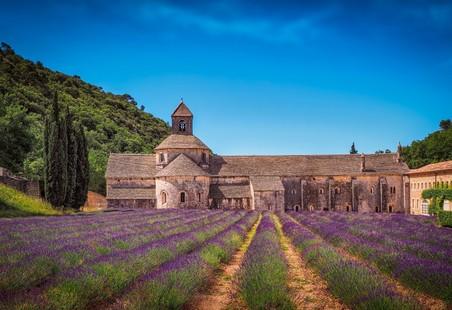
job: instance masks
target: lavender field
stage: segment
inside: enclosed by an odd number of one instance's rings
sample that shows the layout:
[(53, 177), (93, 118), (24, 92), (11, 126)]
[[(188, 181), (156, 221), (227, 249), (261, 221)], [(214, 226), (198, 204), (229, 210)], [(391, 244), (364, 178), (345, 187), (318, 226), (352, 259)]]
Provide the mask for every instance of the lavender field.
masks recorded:
[[(131, 210), (67, 216), (0, 219), (0, 309), (243, 309), (300, 309), (325, 307), (324, 298), (335, 300), (336, 309), (449, 309), (452, 305), (452, 229), (436, 227), (430, 218), (397, 215), (314, 212), (278, 214), (241, 211), (170, 210)], [(318, 277), (315, 298), (299, 298), (309, 293), (307, 287), (294, 285), (293, 272), (297, 268), (303, 278)], [(296, 250), (291, 254), (281, 240), (283, 234)], [(297, 256), (299, 266), (289, 265), (288, 258), (293, 254)], [(221, 287), (229, 287), (227, 292), (221, 291)]]

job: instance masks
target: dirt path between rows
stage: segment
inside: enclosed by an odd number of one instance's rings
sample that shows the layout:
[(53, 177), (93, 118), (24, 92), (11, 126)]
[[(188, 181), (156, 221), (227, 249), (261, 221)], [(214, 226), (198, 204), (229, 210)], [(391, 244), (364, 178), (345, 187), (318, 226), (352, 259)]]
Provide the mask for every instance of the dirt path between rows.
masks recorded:
[(283, 233), (281, 224), (277, 216), (274, 216), (275, 223), (280, 236), (282, 246), (288, 265), (288, 285), (291, 297), (297, 309), (349, 309), (344, 305), (328, 291), (325, 281), (317, 274), (309, 268), (291, 242)]
[(315, 231), (309, 227), (293, 219), (297, 223), (302, 226), (308, 229), (314, 234), (332, 246), (343, 256), (349, 259), (358, 263), (366, 266), (384, 279), (386, 282), (394, 287), (396, 292), (402, 296), (408, 299), (413, 299), (418, 302), (421, 307), (431, 310), (448, 310), (447, 305), (441, 300), (420, 292), (418, 292), (406, 286), (401, 283), (396, 279), (380, 271), (377, 266), (361, 258), (350, 253), (345, 249), (341, 247), (336, 246), (332, 244), (326, 240)]
[(260, 214), (259, 218), (248, 233), (243, 244), (237, 252), (236, 252), (228, 263), (223, 265), (215, 275), (209, 282), (207, 286), (207, 290), (199, 294), (194, 296), (190, 303), (184, 309), (203, 310), (232, 309), (247, 309), (247, 308), (243, 301), (239, 298), (238, 287), (236, 277), (248, 248), (253, 239), (262, 216)]

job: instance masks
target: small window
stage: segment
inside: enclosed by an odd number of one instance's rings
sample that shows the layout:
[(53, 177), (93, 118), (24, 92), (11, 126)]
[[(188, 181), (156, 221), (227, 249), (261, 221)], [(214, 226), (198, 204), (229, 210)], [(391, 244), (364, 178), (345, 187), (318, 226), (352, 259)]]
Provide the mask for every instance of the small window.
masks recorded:
[(375, 188), (371, 187), (370, 192), (372, 195), (374, 193), (374, 189)]
[(164, 162), (165, 160), (165, 155), (162, 153), (161, 152), (159, 157), (161, 158), (159, 158), (160, 162)]
[(335, 194), (340, 194), (340, 188), (336, 187), (338, 188), (335, 188)]
[(179, 123), (179, 131), (184, 132), (186, 131), (186, 124), (184, 120), (181, 120)]
[(185, 192), (181, 192), (180, 195), (180, 201), (181, 203), (185, 203), (186, 199), (186, 194)]
[(205, 163), (207, 162), (207, 157), (205, 153), (202, 153), (202, 162)]
[(323, 194), (324, 192), (323, 188), (322, 190), (321, 188), (319, 191), (319, 194)]
[(392, 213), (393, 211), (393, 206), (390, 205), (389, 208), (389, 213)]
[(166, 192), (162, 192), (161, 195), (162, 204), (166, 204), (167, 202), (167, 196)]
[(296, 194), (296, 190), (294, 189), (291, 190), (292, 195), (295, 195)]
[(201, 193), (198, 193), (198, 202), (201, 202)]

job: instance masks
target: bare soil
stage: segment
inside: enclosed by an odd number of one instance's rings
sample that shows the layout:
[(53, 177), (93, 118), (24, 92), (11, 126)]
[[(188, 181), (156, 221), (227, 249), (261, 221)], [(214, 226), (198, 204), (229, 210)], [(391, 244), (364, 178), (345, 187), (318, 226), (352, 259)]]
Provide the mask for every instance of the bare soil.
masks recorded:
[(280, 239), (289, 268), (288, 281), (288, 285), (292, 299), (297, 309), (349, 309), (344, 305), (328, 291), (326, 283), (321, 277), (308, 267), (306, 263), (290, 241), (284, 234), (280, 223), (276, 216), (275, 216), (277, 228), (280, 234)]
[[(402, 296), (408, 299), (414, 299), (422, 308), (434, 310), (448, 310), (446, 303), (439, 299), (417, 291), (405, 286), (396, 279), (380, 271), (377, 266), (357, 256), (351, 254), (345, 249), (341, 247), (336, 246), (330, 243), (341, 255), (349, 259), (357, 262), (366, 266), (383, 278), (386, 282), (394, 287), (396, 292)], [(306, 226), (297, 222), (299, 224), (310, 230), (313, 233), (326, 242), (329, 242), (324, 239), (317, 233)]]
[(247, 235), (244, 242), (238, 251), (233, 256), (227, 264), (222, 265), (220, 269), (212, 276), (207, 286), (205, 291), (195, 295), (189, 304), (184, 308), (188, 309), (205, 310), (230, 309), (248, 309), (239, 295), (237, 280), (237, 273), (239, 270), (247, 250), (253, 239), (261, 219), (261, 215), (258, 220), (254, 225)]

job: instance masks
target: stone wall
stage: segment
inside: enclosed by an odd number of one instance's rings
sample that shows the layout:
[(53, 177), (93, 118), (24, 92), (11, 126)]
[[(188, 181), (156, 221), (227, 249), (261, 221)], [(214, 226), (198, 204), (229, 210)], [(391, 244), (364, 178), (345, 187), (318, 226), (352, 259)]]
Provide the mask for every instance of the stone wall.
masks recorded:
[(0, 167), (0, 183), (4, 184), (28, 195), (39, 198), (41, 197), (39, 181), (34, 181), (25, 179), (25, 178), (13, 175), (9, 170)]
[(156, 204), (155, 200), (149, 199), (107, 199), (107, 207), (110, 208), (132, 208), (147, 209), (151, 209), (155, 208), (155, 204)]
[(257, 210), (281, 211), (284, 211), (284, 191), (255, 191), (253, 197), (254, 195), (254, 209)]
[(323, 176), (301, 177), (288, 177), (282, 178), (282, 182), (285, 189), (284, 196), (284, 205), (286, 210), (318, 210), (368, 212), (405, 212), (404, 205), (403, 177), (399, 175), (392, 176), (359, 176), (355, 177), (347, 176), (341, 176), (327, 177)]
[[(199, 176), (197, 177), (161, 177), (156, 179), (156, 188), (157, 208), (208, 208), (209, 204), (209, 199), (210, 177)], [(181, 198), (182, 193), (184, 193), (184, 202)]]

